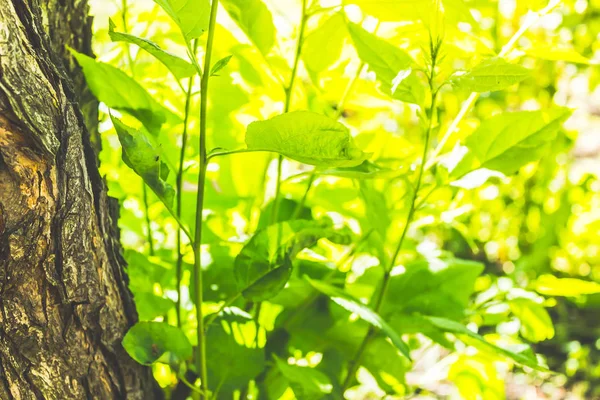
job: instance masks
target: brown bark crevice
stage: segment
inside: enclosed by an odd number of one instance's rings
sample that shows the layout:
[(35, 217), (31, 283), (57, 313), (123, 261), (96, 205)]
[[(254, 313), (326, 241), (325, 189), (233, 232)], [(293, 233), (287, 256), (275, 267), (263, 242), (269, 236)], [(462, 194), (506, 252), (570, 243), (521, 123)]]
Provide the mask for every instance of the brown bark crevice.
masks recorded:
[(138, 365), (125, 352), (121, 345), (122, 337), (137, 318), (131, 294), (128, 289), (116, 223), (119, 208), (107, 195), (106, 186), (98, 171), (97, 147), (93, 140), (97, 119), (97, 104), (85, 86), (84, 79), (63, 45), (68, 45), (89, 55), (91, 48), (89, 19), (85, 0), (7, 0), (0, 3), (0, 399), (6, 399), (153, 399), (161, 396), (148, 368)]

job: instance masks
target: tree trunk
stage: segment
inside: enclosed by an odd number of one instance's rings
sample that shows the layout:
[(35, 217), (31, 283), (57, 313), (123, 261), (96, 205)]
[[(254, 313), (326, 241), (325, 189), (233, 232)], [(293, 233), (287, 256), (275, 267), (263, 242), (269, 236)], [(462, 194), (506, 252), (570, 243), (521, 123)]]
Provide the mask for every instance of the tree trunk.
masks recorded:
[(97, 105), (86, 89), (83, 78), (64, 46), (68, 45), (82, 52), (91, 53), (91, 20), (87, 15), (87, 0), (0, 0), (0, 399), (151, 399), (161, 397), (150, 370), (135, 363), (122, 348), (121, 341), (128, 328), (136, 321), (137, 315), (127, 283), (117, 230), (118, 204), (107, 196), (105, 184), (98, 173), (95, 135), (97, 122)]

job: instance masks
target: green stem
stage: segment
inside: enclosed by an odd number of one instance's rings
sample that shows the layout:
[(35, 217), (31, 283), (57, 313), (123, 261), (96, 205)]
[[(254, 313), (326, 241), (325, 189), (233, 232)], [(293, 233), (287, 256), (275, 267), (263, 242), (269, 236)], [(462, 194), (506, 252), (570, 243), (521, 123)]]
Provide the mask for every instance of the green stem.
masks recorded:
[[(424, 174), (431, 133), (433, 128), (433, 115), (435, 108), (437, 92), (434, 88), (434, 82), (436, 62), (437, 55), (439, 51), (440, 41), (434, 45), (432, 39), (431, 46), (431, 68), (428, 76), (428, 80), (431, 96), (431, 103), (427, 113), (428, 119), (428, 125), (425, 134), (425, 141), (414, 189), (409, 210), (404, 227), (397, 245), (388, 265), (384, 270), (381, 287), (375, 300), (374, 307), (375, 312), (379, 313), (388, 288), (393, 267), (400, 252), (416, 210), (418, 194), (422, 183), (422, 179)], [(358, 368), (365, 350), (377, 333), (376, 329), (371, 324), (354, 357), (350, 362), (348, 368), (348, 372), (342, 384), (342, 393), (350, 386)]]
[[(304, 33), (306, 26), (307, 18), (307, 0), (302, 0), (302, 13), (300, 23), (299, 31), (291, 76), (290, 81), (288, 86), (284, 88), (285, 96), (285, 100), (284, 113), (288, 113), (290, 109), (294, 85), (296, 78), (304, 40)], [(282, 164), (283, 160), (283, 156), (279, 155), (278, 158), (277, 174), (276, 189), (271, 220), (272, 224), (277, 221), (281, 193)]]
[[(472, 92), (462, 106), (457, 115), (434, 150), (429, 162), (426, 166), (426, 170), (429, 170), (438, 161), (438, 157), (446, 144), (452, 135), (457, 129), (459, 124), (471, 108), (475, 103), (479, 96), (479, 93)], [(543, 17), (562, 2), (558, 0), (551, 0), (546, 7), (539, 11), (534, 13), (517, 31), (502, 48), (497, 57), (504, 58), (514, 47), (516, 43), (526, 32), (529, 29)]]
[[(189, 78), (187, 90), (185, 91), (186, 96), (182, 137), (178, 170), (176, 178), (176, 194), (177, 216), (181, 221), (182, 205), (182, 196), (185, 155), (188, 137), (188, 124), (190, 115), (191, 97), (194, 80), (194, 76)], [(177, 258), (176, 265), (177, 295), (176, 310), (177, 322), (177, 326), (181, 328), (181, 292), (182, 270), (183, 258), (181, 229), (177, 229)], [(197, 49), (198, 40), (195, 39), (192, 46), (195, 53)]]
[(144, 210), (145, 216), (147, 241), (149, 246), (149, 255), (153, 256), (155, 253), (153, 240), (152, 235), (151, 223), (149, 215), (149, 209), (148, 200), (147, 187), (146, 183), (142, 180), (143, 198)]
[(199, 153), (199, 169), (196, 208), (196, 222), (194, 240), (194, 282), (196, 290), (196, 305), (197, 339), (196, 357), (197, 369), (201, 379), (201, 388), (203, 392), (208, 393), (208, 373), (206, 365), (206, 345), (203, 314), (202, 309), (203, 299), (201, 253), (204, 195), (207, 165), (206, 137), (207, 133), (207, 120), (208, 92), (212, 51), (214, 40), (218, 7), (218, 0), (212, 0), (208, 33), (204, 64), (204, 72), (201, 79), (200, 124)]

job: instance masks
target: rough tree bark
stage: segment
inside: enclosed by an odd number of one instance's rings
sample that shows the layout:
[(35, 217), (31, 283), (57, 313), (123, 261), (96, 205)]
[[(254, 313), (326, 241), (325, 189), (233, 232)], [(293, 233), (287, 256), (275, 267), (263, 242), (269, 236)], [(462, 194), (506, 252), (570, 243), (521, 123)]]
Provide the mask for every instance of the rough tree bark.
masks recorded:
[(105, 184), (99, 175), (93, 138), (97, 119), (95, 101), (86, 90), (83, 78), (65, 48), (65, 44), (90, 55), (90, 21), (86, 0), (0, 0), (0, 399), (152, 399), (160, 396), (150, 370), (135, 363), (125, 352), (120, 343), (126, 331), (138, 319), (127, 284), (116, 225), (118, 205), (107, 196)]

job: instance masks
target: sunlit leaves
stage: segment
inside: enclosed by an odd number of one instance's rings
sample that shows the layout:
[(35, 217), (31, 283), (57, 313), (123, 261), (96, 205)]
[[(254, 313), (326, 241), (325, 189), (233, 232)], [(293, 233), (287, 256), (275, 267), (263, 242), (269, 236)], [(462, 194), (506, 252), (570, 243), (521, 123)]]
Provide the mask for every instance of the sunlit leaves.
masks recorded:
[(355, 145), (348, 128), (333, 119), (316, 113), (305, 111), (298, 111), (280, 115), (265, 121), (252, 122), (248, 127), (246, 134), (246, 143), (249, 149), (271, 151), (279, 153), (297, 161), (318, 166), (339, 167), (348, 167), (361, 164), (368, 156)]
[(483, 265), (477, 262), (457, 259), (432, 260), (414, 261), (406, 265), (404, 272), (395, 274), (390, 280), (388, 293), (385, 299), (382, 310), (384, 314), (391, 313), (416, 313), (439, 316), (452, 319), (460, 319), (463, 315), (468, 303), (469, 298), (473, 292), (476, 278), (483, 272)]
[(163, 124), (171, 113), (159, 103), (137, 82), (119, 69), (108, 64), (98, 62), (87, 56), (71, 49), (71, 52), (83, 70), (88, 86), (96, 98), (111, 108), (128, 113), (140, 120), (151, 133), (157, 134)]
[(113, 42), (124, 42), (134, 44), (145, 50), (152, 55), (170, 70), (174, 77), (177, 79), (187, 78), (193, 76), (196, 72), (195, 67), (187, 61), (177, 56), (162, 49), (155, 43), (147, 39), (138, 37), (127, 33), (116, 32), (114, 29), (115, 26), (111, 19), (109, 22), (109, 35)]
[(336, 13), (308, 35), (304, 41), (302, 52), (302, 58), (308, 71), (313, 74), (317, 74), (331, 66), (339, 59), (347, 33), (344, 17), (340, 14)]
[(529, 77), (531, 72), (525, 68), (515, 64), (511, 64), (500, 58), (493, 58), (483, 62), (474, 68), (461, 75), (457, 75), (453, 80), (453, 84), (461, 89), (473, 92), (482, 92), (495, 91), (505, 89)]
[(199, 37), (208, 29), (210, 13), (210, 0), (153, 0), (163, 8), (166, 13), (170, 16), (180, 29), (186, 41)]
[(349, 31), (359, 56), (363, 62), (367, 63), (369, 67), (376, 75), (377, 79), (381, 85), (381, 90), (395, 99), (410, 103), (421, 104), (424, 97), (424, 89), (422, 84), (417, 78), (414, 72), (417, 66), (409, 55), (399, 48), (373, 34), (368, 32), (356, 24), (349, 23), (348, 26)]
[(301, 400), (318, 399), (332, 392), (333, 387), (328, 377), (320, 371), (313, 368), (289, 364), (279, 358), (275, 358), (276, 364), (283, 376), (289, 381), (292, 388), (297, 399)]
[(523, 353), (509, 350), (492, 343), (481, 336), (470, 330), (460, 323), (448, 319), (436, 317), (426, 317), (426, 320), (436, 327), (446, 332), (455, 334), (464, 335), (476, 340), (478, 343), (483, 345), (494, 353), (508, 357), (521, 364), (541, 371), (547, 371), (547, 368), (539, 364), (535, 358)]
[(190, 359), (192, 354), (192, 347), (186, 336), (179, 328), (160, 322), (139, 322), (130, 329), (123, 339), (123, 346), (130, 356), (139, 363), (147, 365), (154, 363), (165, 353), (169, 353), (173, 356), (180, 362)]
[(265, 351), (266, 331), (255, 322), (252, 317), (240, 309), (232, 307), (224, 310), (207, 328), (206, 339), (209, 380), (212, 389), (218, 388), (229, 391), (244, 386), (249, 381), (257, 376), (263, 369), (265, 365)]
[(260, 0), (221, 0), (220, 2), (232, 18), (246, 34), (254, 44), (264, 55), (268, 54), (275, 42), (275, 28), (271, 13), (264, 3)]
[(516, 298), (509, 301), (512, 312), (521, 321), (521, 333), (524, 338), (532, 342), (539, 342), (554, 337), (554, 329), (551, 318), (543, 306), (529, 299), (523, 298)]
[(541, 294), (551, 296), (558, 296), (573, 297), (600, 293), (600, 284), (596, 282), (573, 278), (558, 278), (552, 275), (545, 274), (539, 277), (536, 281), (534, 286), (536, 291)]
[(314, 244), (319, 238), (328, 237), (334, 240), (338, 234), (331, 228), (313, 221), (296, 220), (288, 222), (277, 223), (257, 232), (244, 247), (236, 258), (234, 268), (235, 277), (240, 291), (248, 300), (257, 301), (265, 300), (274, 296), (284, 287), (290, 276), (292, 268), (292, 260), (299, 251)]
[(387, 335), (394, 344), (403, 355), (410, 359), (410, 351), (408, 347), (397, 333), (373, 310), (361, 302), (339, 288), (330, 285), (324, 282), (308, 279), (312, 286), (320, 292), (328, 296), (336, 303), (345, 309), (356, 314), (363, 320), (367, 322)]
[(564, 109), (557, 109), (550, 111), (526, 111), (510, 113), (503, 113), (485, 120), (475, 132), (467, 138), (466, 142), (469, 152), (453, 172), (457, 177), (468, 171), (483, 168), (500, 172), (507, 175), (511, 174), (527, 163), (540, 159), (545, 153), (549, 144), (553, 141), (561, 127), (562, 123), (569, 117), (571, 111)]
[(172, 207), (175, 194), (175, 190), (166, 181), (169, 171), (168, 167), (161, 159), (160, 151), (142, 131), (127, 126), (116, 118), (111, 116), (112, 121), (122, 146), (122, 155), (124, 163), (135, 171), (154, 192), (168, 208)]

